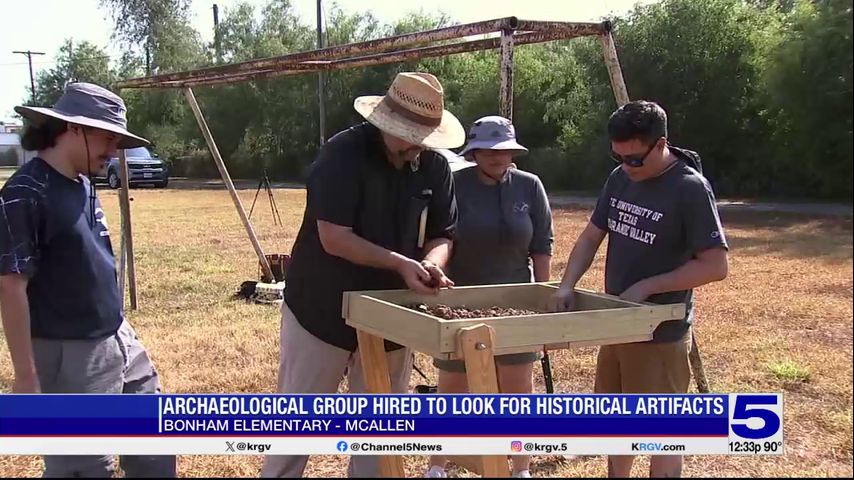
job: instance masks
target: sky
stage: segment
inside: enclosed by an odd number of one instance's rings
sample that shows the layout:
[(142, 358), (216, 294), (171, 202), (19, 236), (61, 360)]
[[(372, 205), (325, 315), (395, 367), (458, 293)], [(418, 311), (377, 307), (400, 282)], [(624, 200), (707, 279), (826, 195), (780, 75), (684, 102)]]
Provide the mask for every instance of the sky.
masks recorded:
[[(29, 50), (46, 54), (33, 56), (34, 75), (54, 65), (55, 55), (65, 39), (70, 38), (74, 41), (87, 41), (107, 50), (111, 57), (117, 59), (121, 53), (118, 47), (111, 39), (114, 27), (108, 12), (99, 5), (99, 0), (0, 0), (0, 16), (2, 23), (0, 30), (0, 120), (9, 120), (14, 113), (12, 108), (30, 96), (30, 81), (27, 56), (11, 52)], [(637, 0), (424, 0), (420, 3), (424, 11), (442, 11), (458, 22), (466, 23), (510, 16), (534, 20), (569, 21), (597, 21), (612, 14), (621, 14), (631, 9)], [(391, 22), (416, 9), (417, 3), (404, 0), (336, 0), (342, 10), (350, 12), (372, 11), (382, 22)], [(221, 20), (234, 5), (244, 2), (262, 6), (270, 0), (192, 0), (192, 22), (207, 43), (211, 41), (213, 25), (212, 5), (219, 5)], [(290, 0), (296, 12), (306, 24), (316, 25), (316, 0)], [(324, 0), (323, 4), (328, 8), (333, 4), (332, 0)], [(644, 4), (656, 0), (639, 0)]]

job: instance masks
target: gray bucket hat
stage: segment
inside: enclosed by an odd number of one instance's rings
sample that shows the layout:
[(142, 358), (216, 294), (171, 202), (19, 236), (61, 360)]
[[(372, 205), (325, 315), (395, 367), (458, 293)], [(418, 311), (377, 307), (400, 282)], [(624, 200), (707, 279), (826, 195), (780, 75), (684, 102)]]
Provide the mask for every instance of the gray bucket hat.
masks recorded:
[(467, 137), (467, 143), (464, 148), (459, 154), (463, 156), (474, 150), (480, 149), (497, 150), (510, 150), (520, 153), (525, 153), (529, 150), (516, 141), (515, 129), (512, 123), (506, 118), (499, 116), (488, 116), (479, 119), (472, 124)]
[(36, 125), (42, 125), (50, 116), (70, 123), (87, 126), (112, 132), (122, 136), (117, 148), (125, 149), (149, 145), (149, 141), (143, 138), (128, 132), (126, 116), (127, 109), (123, 100), (116, 94), (102, 87), (91, 83), (75, 82), (67, 85), (62, 96), (52, 108), (42, 107), (16, 106), (15, 111)]

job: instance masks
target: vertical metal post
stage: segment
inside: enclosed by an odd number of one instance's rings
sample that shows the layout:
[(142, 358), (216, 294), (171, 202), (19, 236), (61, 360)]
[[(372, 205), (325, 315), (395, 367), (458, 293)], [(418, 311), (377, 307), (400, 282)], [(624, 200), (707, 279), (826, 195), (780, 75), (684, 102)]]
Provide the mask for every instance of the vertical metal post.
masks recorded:
[(120, 283), (122, 302), (124, 302), (124, 289), (125, 265), (127, 268), (127, 277), (130, 293), (130, 302), (131, 310), (136, 310), (138, 306), (136, 283), (134, 254), (129, 192), (129, 175), (125, 149), (119, 149), (119, 161), (120, 185), (119, 195), (122, 223), (122, 241), (120, 265)]
[[(319, 118), (319, 140), (321, 147), (325, 142), (325, 72), (321, 70), (318, 74), (318, 96)], [(317, 0), (317, 48), (322, 50), (323, 46), (322, 27), (323, 20), (321, 0)]]
[(513, 110), (513, 54), (514, 48), (513, 29), (504, 28), (501, 33), (500, 85), (499, 114), (512, 122)]
[(611, 84), (617, 105), (622, 106), (629, 102), (629, 98), (620, 65), (612, 35), (610, 22), (606, 22), (606, 31), (599, 36), (602, 44), (605, 64), (608, 71)]
[(188, 87), (184, 89), (185, 95), (192, 110), (222, 178), (231, 196), (233, 202), (259, 260), (264, 277), (264, 281), (269, 282), (275, 281), (271, 268), (252, 226), (248, 218), (244, 208), (212, 135), (206, 122), (191, 88)]
[(213, 12), (214, 30), (214, 42), (216, 58), (217, 63), (222, 63), (221, 46), (221, 42), (219, 24), (219, 16), (218, 5), (214, 4), (212, 8)]

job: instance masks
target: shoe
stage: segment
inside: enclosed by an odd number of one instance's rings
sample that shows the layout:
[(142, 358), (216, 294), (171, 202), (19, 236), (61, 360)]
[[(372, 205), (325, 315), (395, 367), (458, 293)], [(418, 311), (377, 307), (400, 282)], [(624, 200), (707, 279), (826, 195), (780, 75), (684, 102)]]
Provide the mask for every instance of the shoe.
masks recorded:
[(437, 466), (431, 466), (430, 469), (425, 472), (424, 478), (447, 478), (448, 476), (446, 471), (444, 468)]
[(532, 478), (532, 475), (531, 475), (529, 470), (521, 470), (523, 471), (515, 472), (512, 474), (512, 478)]

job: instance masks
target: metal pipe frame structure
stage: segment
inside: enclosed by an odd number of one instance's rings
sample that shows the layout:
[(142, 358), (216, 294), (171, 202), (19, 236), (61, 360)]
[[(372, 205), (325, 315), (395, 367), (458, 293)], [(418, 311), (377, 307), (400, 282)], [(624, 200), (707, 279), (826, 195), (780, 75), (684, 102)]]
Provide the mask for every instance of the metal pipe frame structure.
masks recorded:
[[(261, 266), (264, 281), (273, 281), (272, 270), (236, 191), (200, 108), (192, 91), (192, 87), (220, 85), (275, 78), (282, 76), (323, 72), (396, 63), (468, 52), (500, 49), (499, 72), (500, 76), (499, 113), (512, 120), (513, 108), (513, 53), (515, 46), (555, 41), (587, 36), (599, 36), (603, 47), (603, 55), (617, 104), (622, 105), (629, 101), (611, 33), (611, 23), (567, 22), (524, 20), (513, 17), (495, 19), (460, 25), (290, 54), (186, 71), (162, 74), (126, 80), (116, 86), (121, 89), (175, 88), (183, 90), (237, 210)], [(122, 209), (122, 257), (120, 277), (124, 295), (124, 267), (127, 262), (130, 274), (128, 279), (132, 295), (132, 310), (137, 308), (130, 207), (127, 189), (127, 172), (122, 168), (124, 184), (119, 196)]]
[[(271, 268), (245, 211), (192, 90), (195, 86), (209, 86), (267, 79), (296, 74), (315, 73), (396, 63), (468, 52), (500, 49), (499, 74), (499, 114), (513, 120), (513, 54), (515, 46), (598, 35), (602, 46), (604, 60), (616, 103), (619, 107), (630, 102), (612, 35), (612, 24), (608, 21), (599, 23), (522, 20), (515, 17), (501, 18), (349, 44), (230, 64), (132, 79), (119, 83), (117, 88), (182, 88), (191, 107), (258, 258), (265, 281), (274, 281)], [(120, 288), (124, 296), (124, 270), (127, 263), (132, 310), (137, 308), (137, 300), (126, 158), (122, 150), (120, 159), (123, 187), (119, 193), (122, 213), (122, 240)], [(698, 390), (706, 394), (709, 390), (695, 338), (689, 355)], [(404, 476), (400, 457), (381, 457), (381, 469), (386, 475)]]

